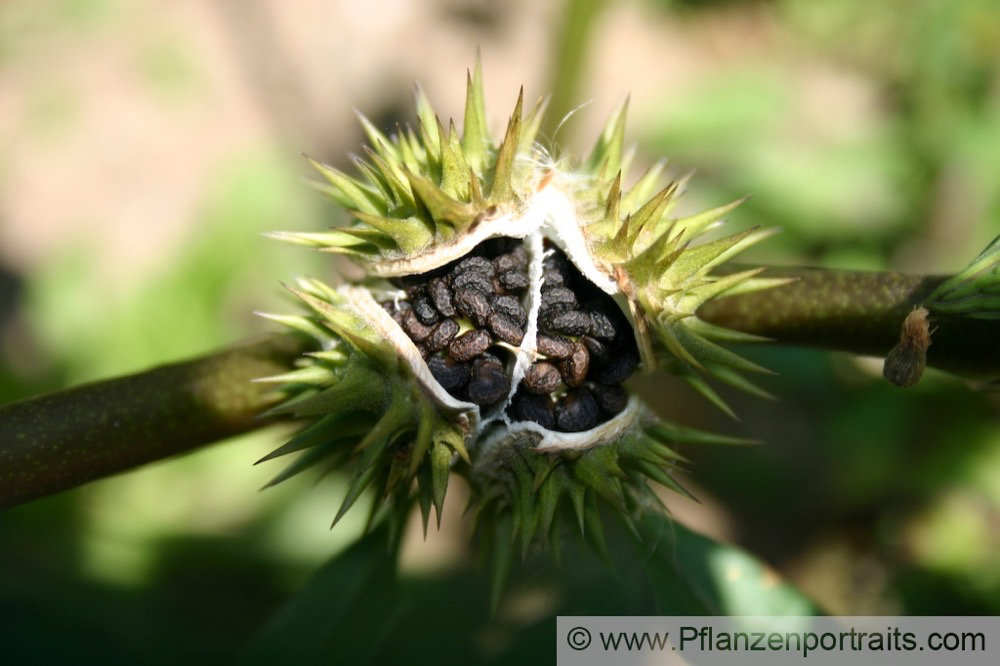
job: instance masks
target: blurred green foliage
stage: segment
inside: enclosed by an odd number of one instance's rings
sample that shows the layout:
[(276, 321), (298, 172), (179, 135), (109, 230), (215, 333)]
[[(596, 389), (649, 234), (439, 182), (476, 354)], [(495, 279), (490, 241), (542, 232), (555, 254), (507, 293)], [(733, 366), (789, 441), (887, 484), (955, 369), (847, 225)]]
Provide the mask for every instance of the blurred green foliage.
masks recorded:
[[(296, 598), (294, 592), (321, 563), (349, 546), (362, 527), (347, 520), (330, 534), (324, 531), (343, 486), (293, 483), (256, 495), (273, 470), (249, 468), (280, 436), (268, 432), (0, 514), (0, 638), (12, 662), (100, 658), (105, 662), (210, 661), (253, 647), (265, 650), (294, 634), (296, 613), (305, 613), (307, 630), (329, 625), (347, 640), (391, 634), (423, 651), (442, 634), (428, 617), (440, 615), (490, 658), (531, 663), (554, 652), (553, 611), (601, 614), (689, 611), (659, 603), (684, 584), (712, 584), (717, 611), (759, 612), (806, 609), (795, 592), (785, 607), (753, 588), (766, 573), (742, 553), (712, 545), (680, 528), (662, 549), (613, 580), (594, 556), (564, 557), (562, 573), (527, 563), (513, 584), (513, 597), (549, 599), (530, 623), (489, 617), (487, 575), (471, 564), (451, 574), (394, 575), (369, 537), (330, 561)], [(782, 47), (753, 54), (653, 100), (636, 100), (641, 153), (698, 170), (691, 195), (715, 203), (754, 193), (732, 218), (740, 225), (781, 225), (786, 233), (756, 251), (759, 261), (945, 272), (958, 270), (1000, 230), (1000, 7), (991, 0), (700, 2), (661, 1), (647, 4), (680, 29), (700, 27), (720, 17), (770, 26)], [(743, 421), (735, 424), (675, 391), (670, 380), (654, 385), (659, 413), (691, 425), (760, 439), (760, 448), (690, 450), (697, 493), (720, 501), (739, 544), (797, 582), (827, 611), (843, 613), (1000, 613), (1000, 435), (997, 398), (933, 372), (915, 389), (902, 391), (883, 383), (874, 367), (820, 352), (755, 347), (740, 351), (780, 373), (767, 383), (777, 402), (726, 394)], [(85, 242), (23, 277), (24, 295), (13, 315), (29, 333), (41, 373), (25, 374), (0, 365), (0, 398), (7, 400), (66, 384), (139, 369), (235, 341), (264, 328), (248, 315), (255, 309), (285, 309), (276, 283), (294, 272), (324, 274), (320, 258), (261, 239), (258, 232), (278, 228), (321, 228), (326, 224), (299, 183), (284, 147), (271, 146), (231, 157), (205, 185), (196, 233), (153, 272), (126, 284), (102, 284)], [(63, 0), (0, 22), (0, 34), (76, 29), (112, 30), (119, 3)], [(197, 68), (177, 41), (151, 43), (137, 67), (166, 105), (199, 83)], [(73, 98), (57, 85), (38, 89), (39, 124), (55, 131), (73, 115)], [(749, 593), (712, 568), (713, 556), (750, 564)], [(0, 65), (16, 59), (17, 42), (0, 40)], [(600, 3), (584, 2), (577, 10), (601, 22)], [(698, 575), (675, 568), (686, 552)], [(816, 103), (829, 112), (816, 115), (801, 110)], [(575, 54), (587, 46), (565, 39)]]

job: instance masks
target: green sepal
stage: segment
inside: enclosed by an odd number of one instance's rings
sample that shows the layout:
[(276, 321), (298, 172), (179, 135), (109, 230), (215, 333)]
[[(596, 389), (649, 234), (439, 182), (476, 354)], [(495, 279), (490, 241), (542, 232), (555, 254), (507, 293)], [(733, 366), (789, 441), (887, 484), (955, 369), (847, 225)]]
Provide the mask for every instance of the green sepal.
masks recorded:
[(426, 209), (434, 223), (438, 225), (436, 231), (440, 235), (442, 223), (457, 229), (464, 229), (475, 219), (478, 212), (469, 204), (453, 198), (427, 178), (408, 172), (407, 176), (416, 201)]
[(352, 438), (367, 431), (371, 426), (374, 419), (369, 412), (345, 411), (328, 414), (300, 431), (282, 446), (256, 461), (255, 465), (327, 442), (347, 438)]
[(601, 180), (606, 180), (622, 169), (622, 158), (624, 147), (624, 135), (629, 99), (626, 97), (609, 119), (605, 126), (584, 166), (586, 170), (594, 174)]
[(522, 154), (528, 154), (535, 148), (534, 144), (541, 126), (543, 117), (547, 104), (547, 99), (543, 98), (538, 98), (532, 108), (524, 117), (521, 124), (520, 135), (518, 146), (518, 152)]
[(425, 223), (415, 217), (403, 219), (365, 214), (360, 212), (354, 212), (353, 215), (358, 219), (392, 240), (394, 245), (407, 254), (417, 253), (428, 245), (432, 239), (432, 232)]
[(957, 315), (978, 319), (1000, 319), (1000, 236), (998, 236), (964, 270), (941, 283), (928, 298), (925, 304), (932, 314)]
[(466, 161), (474, 172), (481, 173), (485, 171), (493, 146), (488, 130), (485, 108), (482, 70), (480, 61), (477, 57), (474, 74), (467, 71), (467, 90), (462, 139), (462, 150)]
[(509, 512), (498, 511), (494, 519), (494, 525), (492, 533), (491, 582), (491, 609), (495, 613), (499, 603), (506, 580), (509, 574), (512, 561), (512, 545), (514, 537), (513, 518)]
[(451, 472), (451, 462), (454, 455), (454, 451), (442, 441), (436, 441), (433, 446), (430, 455), (432, 498), (436, 512), (438, 529), (440, 528), (442, 513), (447, 490), (449, 477)]
[(418, 503), (421, 514), (424, 537), (427, 536), (431, 507), (433, 503), (433, 482), (431, 466), (428, 461), (424, 461), (419, 467), (416, 474), (417, 492)]
[(452, 121), (446, 134), (443, 125), (437, 125), (441, 144), (442, 164), (441, 189), (448, 196), (456, 200), (469, 200), (467, 175), (470, 167), (465, 158), (455, 125)]
[(306, 156), (307, 161), (332, 185), (343, 195), (343, 199), (337, 201), (347, 209), (356, 210), (374, 215), (385, 215), (388, 211), (388, 206), (383, 196), (379, 192), (369, 189), (337, 169)]
[(522, 118), (523, 96), (523, 86), (520, 91), (514, 111), (509, 120), (504, 139), (499, 148), (495, 165), (492, 184), (488, 199), (492, 204), (497, 205), (507, 204), (515, 199), (514, 179), (515, 161), (519, 146), (519, 140)]
[(379, 473), (383, 471), (379, 466), (373, 465), (362, 471), (358, 472), (352, 480), (345, 497), (340, 507), (331, 524), (331, 530), (353, 506), (357, 500), (368, 487)]

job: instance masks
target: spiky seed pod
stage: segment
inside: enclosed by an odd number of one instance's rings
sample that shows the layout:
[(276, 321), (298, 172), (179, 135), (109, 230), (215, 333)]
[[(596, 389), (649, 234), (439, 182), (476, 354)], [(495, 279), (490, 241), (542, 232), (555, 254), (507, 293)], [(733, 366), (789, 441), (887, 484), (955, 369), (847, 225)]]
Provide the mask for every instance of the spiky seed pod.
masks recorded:
[[(363, 281), (334, 288), (310, 279), (291, 289), (310, 309), (309, 315), (273, 317), (316, 339), (319, 348), (290, 373), (265, 380), (281, 383), (294, 397), (278, 410), (313, 422), (266, 459), (300, 451), (301, 457), (273, 480), (274, 484), (318, 462), (339, 468), (353, 461), (353, 479), (337, 519), (369, 488), (405, 511), (414, 488), (426, 522), (432, 504), (440, 514), (450, 472), (464, 474), (473, 490), (473, 512), (496, 545), (500, 572), (513, 539), (526, 549), (538, 535), (549, 539), (562, 512), (598, 543), (601, 532), (594, 505), (608, 502), (625, 516), (657, 502), (648, 480), (682, 492), (669, 472), (681, 459), (671, 447), (677, 443), (735, 441), (662, 424), (621, 384), (637, 369), (665, 368), (682, 375), (720, 406), (725, 406), (704, 379), (711, 377), (752, 389), (740, 373), (764, 371), (718, 344), (749, 337), (700, 321), (697, 307), (715, 296), (771, 286), (751, 271), (716, 277), (711, 270), (767, 234), (754, 229), (709, 242), (697, 240), (740, 202), (679, 219), (670, 217), (681, 186), (674, 182), (657, 191), (664, 165), (653, 166), (630, 190), (623, 191), (625, 103), (614, 113), (589, 157), (576, 167), (566, 159), (555, 160), (535, 141), (544, 106), (540, 100), (525, 114), (521, 92), (499, 145), (488, 133), (480, 66), (469, 76), (463, 133), (440, 121), (418, 89), (416, 129), (405, 128), (388, 137), (362, 117), (370, 145), (355, 177), (312, 161), (327, 182), (319, 186), (355, 218), (350, 224), (320, 233), (276, 233), (275, 237), (351, 257), (369, 276)], [(373, 502), (373, 516), (384, 503)]]

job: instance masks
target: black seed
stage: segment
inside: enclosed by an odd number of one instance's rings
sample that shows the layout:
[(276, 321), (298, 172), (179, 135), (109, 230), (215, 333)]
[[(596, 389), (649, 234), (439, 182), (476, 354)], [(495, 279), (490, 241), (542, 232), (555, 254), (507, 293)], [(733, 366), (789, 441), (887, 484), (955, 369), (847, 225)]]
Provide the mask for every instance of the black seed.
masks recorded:
[(529, 367), (522, 378), (521, 386), (530, 393), (542, 395), (550, 393), (557, 389), (562, 382), (561, 376), (559, 370), (552, 364), (545, 362), (536, 362)]
[(524, 330), (508, 317), (502, 313), (496, 312), (489, 316), (488, 323), (489, 328), (499, 339), (512, 345), (519, 345), (523, 339), (524, 335)]
[(550, 430), (555, 427), (554, 405), (549, 397), (529, 394), (520, 392), (513, 399), (509, 409), (510, 416), (516, 421), (532, 421)]
[(528, 286), (529, 282), (528, 276), (525, 271), (515, 269), (507, 271), (499, 275), (499, 283), (505, 290), (514, 291), (522, 290)]
[(436, 309), (443, 315), (447, 317), (453, 317), (456, 313), (452, 299), (452, 293), (447, 284), (443, 278), (434, 278), (428, 286), (427, 291)]
[(585, 345), (590, 353), (592, 361), (602, 360), (606, 359), (609, 353), (609, 349), (607, 344), (596, 339), (590, 336), (582, 336), (579, 341)]
[(493, 266), (490, 260), (480, 256), (471, 256), (463, 259), (454, 267), (454, 274), (462, 273), (468, 271), (483, 272), (491, 276), (493, 272)]
[(420, 321), (412, 308), (402, 311), (400, 324), (403, 329), (412, 340), (416, 342), (420, 342), (426, 339), (431, 333), (431, 327), (424, 324)]
[(469, 364), (465, 363), (457, 363), (447, 357), (439, 356), (432, 356), (427, 363), (432, 374), (445, 390), (452, 393), (463, 386), (469, 381), (471, 374), (471, 368)]
[(503, 364), (499, 357), (492, 353), (484, 352), (476, 361), (476, 363), (486, 363), (497, 364), (502, 366)]
[(606, 384), (618, 384), (626, 380), (637, 369), (639, 361), (637, 357), (634, 353), (615, 353), (605, 366), (597, 375), (596, 381)]
[(562, 286), (569, 281), (569, 277), (576, 269), (561, 252), (553, 252), (545, 256), (542, 263), (543, 269), (544, 282), (552, 286)]
[(510, 389), (510, 381), (504, 369), (503, 365), (495, 361), (485, 360), (481, 357), (473, 364), (472, 375), (467, 387), (467, 393), (470, 401), (480, 406), (491, 405), (500, 401), (507, 395)]
[(477, 329), (466, 332), (452, 340), (448, 347), (448, 353), (455, 360), (461, 362), (469, 361), (483, 354), (493, 341), (489, 333), (484, 329)]
[(422, 294), (412, 301), (412, 306), (413, 310), (422, 323), (429, 325), (437, 323), (440, 319), (440, 315), (435, 308), (430, 298), (426, 294)]
[(573, 344), (572, 352), (569, 357), (559, 363), (559, 367), (563, 380), (568, 386), (573, 387), (581, 385), (586, 378), (589, 367), (590, 357), (587, 348), (578, 342)]
[(425, 284), (422, 280), (422, 276), (411, 276), (411, 280), (420, 280), (419, 282), (408, 282), (405, 286), (405, 290), (408, 298), (412, 301), (425, 293)]
[(556, 419), (559, 429), (568, 432), (578, 432), (588, 430), (598, 424), (599, 408), (593, 396), (589, 390), (582, 388), (567, 394), (556, 408)]
[(409, 309), (409, 304), (405, 303), (401, 303), (398, 305), (393, 301), (386, 301), (381, 304), (384, 309), (401, 328), (403, 324), (403, 316), (404, 310)]
[(423, 344), (425, 345), (430, 353), (435, 353), (445, 348), (452, 340), (459, 331), (459, 324), (453, 319), (445, 319), (434, 326), (430, 334)]
[(547, 327), (553, 330), (567, 335), (578, 336), (586, 334), (590, 328), (590, 319), (588, 315), (582, 312), (570, 310), (568, 311), (550, 313), (545, 316)]
[(454, 303), (457, 310), (460, 314), (469, 318), (478, 326), (485, 326), (492, 311), (487, 298), (486, 294), (478, 290), (469, 288), (464, 288), (456, 291), (454, 295)]
[(615, 337), (617, 330), (609, 317), (602, 313), (593, 311), (589, 313), (591, 322), (590, 332), (593, 336), (607, 340), (611, 340)]
[(454, 274), (452, 281), (452, 285), (455, 290), (466, 288), (470, 288), (478, 290), (485, 293), (490, 293), (493, 289), (492, 276), (483, 271), (477, 270), (468, 270), (463, 272)]
[(541, 294), (541, 308), (553, 312), (575, 309), (578, 305), (576, 296), (570, 289), (563, 287), (543, 287)]
[(595, 384), (592, 389), (593, 396), (598, 405), (603, 411), (613, 415), (621, 412), (626, 406), (628, 401), (628, 397), (624, 388), (619, 385), (615, 385), (609, 386), (601, 384)]
[(519, 253), (514, 252), (499, 256), (494, 259), (492, 263), (497, 275), (516, 268), (525, 268), (527, 260), (526, 254), (523, 251)]
[(540, 332), (537, 336), (537, 350), (549, 357), (559, 359), (569, 357), (573, 350), (573, 345), (571, 341), (560, 336), (551, 336)]
[(516, 297), (508, 295), (500, 295), (491, 297), (490, 301), (494, 311), (504, 314), (520, 326), (525, 325), (527, 318), (527, 314)]
[(543, 270), (542, 276), (543, 280), (542, 283), (544, 286), (557, 287), (561, 287), (565, 285), (566, 281), (564, 276), (559, 271), (548, 269), (550, 270)]

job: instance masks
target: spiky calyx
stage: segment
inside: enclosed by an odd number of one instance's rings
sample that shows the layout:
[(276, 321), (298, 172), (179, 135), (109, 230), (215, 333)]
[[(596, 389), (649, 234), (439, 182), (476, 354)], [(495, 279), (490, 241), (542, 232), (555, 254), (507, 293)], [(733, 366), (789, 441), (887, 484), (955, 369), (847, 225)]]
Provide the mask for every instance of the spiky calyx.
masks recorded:
[(974, 319), (1000, 319), (1000, 236), (997, 236), (966, 269), (946, 280), (931, 293), (925, 305), (935, 315), (946, 316), (962, 316)]
[[(525, 549), (539, 534), (549, 536), (562, 504), (583, 530), (598, 534), (588, 502), (608, 502), (626, 516), (654, 501), (647, 480), (680, 491), (668, 472), (681, 460), (669, 446), (684, 441), (728, 441), (660, 424), (634, 397), (582, 432), (554, 431), (536, 417), (512, 417), (509, 407), (523, 385), (536, 395), (545, 381), (528, 384), (524, 378), (539, 359), (556, 364), (540, 343), (543, 325), (558, 326), (557, 315), (578, 296), (613, 298), (628, 318), (646, 371), (661, 365), (685, 377), (722, 407), (706, 376), (753, 389), (739, 373), (764, 371), (721, 346), (720, 341), (752, 339), (701, 321), (695, 313), (702, 303), (719, 295), (771, 286), (751, 271), (716, 278), (708, 271), (766, 235), (755, 229), (698, 245), (695, 241), (740, 202), (681, 219), (669, 217), (680, 188), (676, 182), (654, 194), (664, 166), (657, 163), (629, 190), (623, 192), (625, 104), (614, 114), (587, 160), (578, 166), (553, 158), (535, 140), (545, 104), (540, 101), (525, 115), (521, 92), (501, 143), (495, 145), (487, 129), (481, 70), (469, 75), (463, 134), (439, 121), (422, 91), (417, 94), (418, 130), (406, 128), (389, 137), (362, 118), (371, 146), (358, 162), (359, 177), (313, 162), (328, 182), (320, 187), (352, 214), (353, 223), (322, 233), (278, 233), (276, 237), (352, 257), (370, 276), (361, 283), (335, 289), (307, 279), (294, 291), (311, 309), (312, 315), (274, 318), (320, 341), (323, 351), (309, 355), (294, 372), (268, 379), (283, 384), (295, 397), (280, 411), (316, 421), (268, 458), (303, 450), (302, 457), (275, 479), (275, 483), (322, 460), (334, 468), (355, 460), (354, 477), (338, 519), (369, 485), (403, 511), (415, 495), (427, 516), (432, 503), (440, 512), (450, 470), (467, 477), (473, 492), (474, 511), (493, 527), (489, 532), (517, 539)], [(489, 400), (475, 400), (458, 388), (445, 389), (427, 364), (440, 347), (428, 349), (417, 323), (404, 332), (402, 308), (418, 308), (414, 293), (400, 288), (420, 275), (422, 290), (432, 275), (444, 281), (444, 301), (458, 294), (457, 262), (472, 255), (482, 256), (485, 241), (499, 237), (523, 241), (525, 281), (515, 293), (481, 273), (483, 309), (504, 293), (520, 299), (525, 321), (513, 332), (490, 321), (491, 341), (508, 359), (509, 385)], [(588, 374), (589, 351), (560, 362), (563, 381), (546, 400), (566, 399), (574, 409), (599, 409), (593, 399), (579, 396), (602, 388), (606, 375)], [(426, 325), (442, 316), (455, 318), (447, 335), (484, 325), (488, 312), (425, 306), (420, 315)], [(597, 336), (599, 307), (567, 316), (566, 342), (582, 349), (589, 335)], [(559, 279), (559, 288), (586, 283), (557, 304), (546, 262), (555, 252), (575, 267)], [(508, 549), (506, 537), (498, 536), (499, 549)]]

